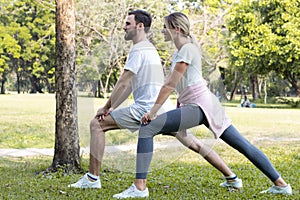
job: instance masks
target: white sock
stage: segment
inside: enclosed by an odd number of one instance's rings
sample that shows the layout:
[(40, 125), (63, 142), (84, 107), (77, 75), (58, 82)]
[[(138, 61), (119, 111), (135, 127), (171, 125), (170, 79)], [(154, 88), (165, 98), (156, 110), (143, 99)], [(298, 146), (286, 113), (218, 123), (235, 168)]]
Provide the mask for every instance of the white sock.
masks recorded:
[(97, 181), (99, 178), (99, 176), (94, 175), (88, 172), (87, 175), (88, 177), (94, 181)]
[(233, 180), (237, 178), (237, 175), (235, 174), (233, 174), (229, 176), (225, 176), (226, 179), (229, 180)]

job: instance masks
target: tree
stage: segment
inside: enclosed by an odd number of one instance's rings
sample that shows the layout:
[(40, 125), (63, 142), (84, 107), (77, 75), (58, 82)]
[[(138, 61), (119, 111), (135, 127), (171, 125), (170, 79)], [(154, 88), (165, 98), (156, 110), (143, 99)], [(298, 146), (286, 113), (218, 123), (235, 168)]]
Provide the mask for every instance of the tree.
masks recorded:
[(5, 93), (5, 88), (4, 86), (7, 79), (7, 75), (12, 71), (10, 67), (15, 63), (13, 62), (19, 59), (20, 55), (20, 46), (19, 46), (17, 41), (8, 33), (13, 30), (6, 28), (5, 27), (0, 25), (0, 73), (1, 87), (1, 91), (0, 93), (3, 94)]
[(76, 79), (75, 50), (75, 5), (74, 0), (56, 0), (56, 66), (55, 77), (56, 81), (55, 85), (56, 91), (56, 107), (55, 152), (51, 169), (52, 171), (56, 171), (58, 167), (62, 167), (67, 171), (80, 170), (80, 157), (79, 155), (80, 151), (78, 130), (77, 111)]
[(240, 71), (250, 74), (253, 80), (257, 80), (256, 76), (267, 76), (272, 72), (277, 72), (283, 79), (287, 79), (300, 97), (299, 81), (300, 75), (300, 44), (299, 40), (300, 36), (300, 19), (299, 15), (300, 11), (300, 2), (297, 0), (274, 0), (254, 1), (242, 0), (233, 7), (227, 19), (227, 23), (231, 36), (229, 43), (230, 63)]
[[(10, 68), (9, 74), (15, 74), (17, 82), (16, 87), (19, 93), (23, 82), (30, 82), (31, 88), (23, 88), (23, 90), (29, 90), (33, 93), (38, 92), (42, 92), (46, 86), (49, 92), (53, 92), (53, 84), (54, 58), (53, 54), (55, 45), (54, 29), (54, 22), (55, 12), (53, 0), (42, 1), (24, 0), (9, 1), (5, 0), (1, 2), (0, 28), (2, 33), (0, 37), (1, 45), (5, 51), (1, 52), (0, 60), (5, 60), (5, 64), (0, 62), (0, 68), (5, 69), (5, 66)], [(7, 70), (6, 72), (2, 72), (5, 78)]]

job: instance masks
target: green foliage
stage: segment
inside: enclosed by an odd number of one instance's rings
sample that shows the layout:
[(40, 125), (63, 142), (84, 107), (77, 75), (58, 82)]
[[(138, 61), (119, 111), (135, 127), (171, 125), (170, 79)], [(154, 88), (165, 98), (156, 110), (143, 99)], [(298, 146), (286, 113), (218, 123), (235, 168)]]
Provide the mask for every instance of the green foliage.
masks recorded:
[(279, 103), (291, 105), (292, 108), (300, 108), (300, 99), (288, 98), (280, 97), (279, 99), (278, 97), (276, 103)]
[[(41, 91), (47, 83), (50, 89), (51, 88), (49, 80), (54, 76), (47, 72), (50, 71), (54, 68), (55, 26), (55, 9), (53, 1), (37, 1), (29, 0), (21, 1), (17, 0), (12, 2), (6, 1), (1, 2), (1, 6), (3, 6), (3, 13), (1, 13), (0, 22), (0, 29), (4, 29), (0, 37), (4, 42), (0, 44), (3, 46), (4, 51), (1, 55), (1, 58), (5, 57), (6, 63), (12, 70), (16, 74), (18, 78), (23, 80), (28, 79), (31, 83), (32, 92)], [(2, 65), (0, 60), (0, 69)], [(20, 85), (17, 86), (19, 89)]]
[(298, 81), (300, 76), (300, 61), (299, 57), (300, 51), (300, 41), (295, 38), (300, 38), (300, 20), (299, 16), (300, 10), (299, 0), (277, 0), (251, 1), (243, 0), (233, 6), (227, 18), (227, 25), (230, 32), (231, 36), (228, 42), (229, 47), (230, 61), (231, 65), (235, 67), (240, 71), (253, 74), (266, 75), (273, 71), (279, 74), (291, 83), (299, 95), (299, 85)]
[[(248, 78), (249, 74), (258, 75), (268, 78), (270, 71), (274, 71), (290, 83), (289, 87), (293, 87), (293, 91), (299, 92), (299, 53), (300, 45), (299, 0), (276, 0), (252, 1), (242, 0), (238, 2), (230, 0), (223, 1), (219, 0), (197, 1), (141, 1), (135, 0), (101, 1), (92, 0), (88, 1), (76, 1), (76, 30), (77, 69), (78, 80), (81, 85), (87, 83), (85, 87), (96, 84), (100, 79), (102, 93), (109, 92), (116, 82), (119, 75), (123, 68), (130, 43), (124, 43), (123, 23), (129, 9), (145, 9), (153, 15), (152, 31), (148, 36), (155, 44), (159, 51), (165, 71), (169, 69), (171, 55), (174, 51), (174, 47), (163, 42), (161, 31), (163, 17), (173, 11), (182, 11), (190, 17), (192, 34), (196, 39), (203, 51), (203, 75), (211, 82), (220, 76), (219, 68), (227, 68), (226, 75), (226, 90), (230, 90), (233, 86), (232, 79), (236, 70), (238, 70), (238, 76), (243, 77), (244, 82), (249, 82)], [(13, 90), (28, 91), (32, 87), (32, 92), (48, 90), (50, 92), (54, 92), (55, 50), (55, 2), (51, 0), (44, 1), (28, 0), (16, 0), (12, 1), (2, 0), (0, 3), (1, 7), (0, 24), (0, 80), (4, 83), (9, 83)]]

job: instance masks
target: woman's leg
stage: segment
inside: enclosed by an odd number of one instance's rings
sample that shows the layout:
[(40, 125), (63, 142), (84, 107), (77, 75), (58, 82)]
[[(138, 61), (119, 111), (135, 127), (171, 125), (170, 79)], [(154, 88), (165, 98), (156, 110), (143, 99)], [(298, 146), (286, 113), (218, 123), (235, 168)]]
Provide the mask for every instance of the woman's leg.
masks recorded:
[(218, 170), (226, 177), (235, 177), (235, 175), (220, 156), (215, 152), (213, 148), (200, 141), (200, 140), (187, 130), (186, 134), (181, 132), (176, 133), (176, 138), (184, 145), (193, 151), (199, 154), (214, 167)]
[(237, 150), (245, 156), (275, 184), (275, 185), (280, 186), (286, 186), (287, 184), (280, 176), (280, 175), (266, 156), (266, 155), (253, 145), (247, 140), (237, 131), (233, 125), (229, 126), (220, 137), (225, 142), (232, 147)]
[[(204, 143), (203, 143), (188, 130), (184, 131), (180, 131), (175, 133), (166, 133), (162, 135), (168, 135), (176, 137), (182, 144), (194, 152), (199, 154), (214, 167), (221, 172), (224, 176), (225, 177), (229, 177), (229, 178), (233, 177), (237, 177), (231, 170), (224, 161), (214, 150), (214, 149)], [(209, 125), (208, 122), (204, 113), (202, 109), (200, 107), (200, 111), (201, 111), (203, 116), (204, 116), (200, 124), (204, 124), (208, 129)]]
[(160, 115), (155, 119), (150, 122), (146, 125), (143, 125), (140, 127), (139, 134), (137, 150), (136, 173), (136, 179), (146, 179), (146, 178), (152, 157), (153, 153), (153, 137), (158, 134), (163, 133), (167, 133), (176, 132), (190, 128), (198, 125), (204, 120), (204, 115), (200, 108), (195, 106), (185, 106), (180, 108), (164, 113)]
[[(138, 143), (138, 148), (136, 168), (136, 175), (135, 184), (137, 188), (141, 190), (145, 189), (146, 185), (146, 178), (152, 157), (153, 153), (153, 136), (159, 133), (167, 133), (167, 134), (176, 132), (179, 130), (184, 130), (204, 123), (207, 127), (208, 126), (206, 118), (201, 108), (193, 106), (186, 106), (179, 109), (161, 115), (156, 119), (152, 121), (148, 124), (140, 127)], [(209, 163), (221, 172), (229, 180), (238, 180), (240, 184), (235, 184), (236, 188), (242, 187), (242, 183), (221, 158), (214, 150), (202, 143), (195, 137), (191, 134), (185, 134), (182, 132), (178, 132), (176, 135), (177, 139), (183, 143), (186, 146), (198, 153), (202, 155)]]

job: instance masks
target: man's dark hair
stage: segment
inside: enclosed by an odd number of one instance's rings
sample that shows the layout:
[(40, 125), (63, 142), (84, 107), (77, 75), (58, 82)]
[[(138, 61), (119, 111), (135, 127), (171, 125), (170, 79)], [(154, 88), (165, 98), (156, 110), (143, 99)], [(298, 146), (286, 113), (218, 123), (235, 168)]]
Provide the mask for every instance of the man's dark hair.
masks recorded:
[(133, 15), (135, 16), (134, 18), (137, 24), (139, 23), (143, 23), (145, 28), (145, 31), (147, 34), (150, 29), (152, 21), (152, 17), (151, 16), (148, 12), (141, 10), (133, 10), (135, 11), (131, 11), (127, 14), (129, 15)]

